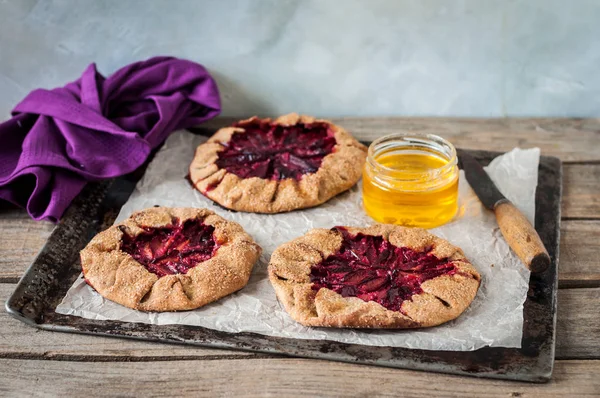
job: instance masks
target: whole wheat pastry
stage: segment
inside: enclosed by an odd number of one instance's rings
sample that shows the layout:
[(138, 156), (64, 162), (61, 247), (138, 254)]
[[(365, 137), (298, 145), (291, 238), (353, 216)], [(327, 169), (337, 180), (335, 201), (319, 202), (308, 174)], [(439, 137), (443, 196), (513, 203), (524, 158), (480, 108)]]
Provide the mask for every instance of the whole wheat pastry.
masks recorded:
[(275, 213), (316, 206), (350, 188), (359, 180), (366, 157), (367, 149), (342, 128), (324, 120), (318, 120), (309, 116), (301, 116), (292, 113), (273, 120), (254, 117), (237, 123), (233, 127), (221, 128), (206, 142), (198, 146), (189, 173), (192, 184), (204, 195), (223, 206), (232, 210), (262, 213)]
[(96, 235), (80, 253), (83, 272), (86, 282), (104, 297), (130, 308), (146, 311), (170, 311), (194, 309), (215, 301), (244, 287), (247, 283), (253, 266), (260, 256), (261, 249), (239, 224), (227, 220), (206, 209), (154, 207), (134, 213), (127, 219)]
[(422, 229), (387, 225), (376, 225), (366, 228), (337, 227), (330, 229), (313, 229), (303, 236), (286, 243), (277, 248), (272, 255), (268, 269), (269, 277), (279, 300), (293, 319), (306, 326), (370, 328), (414, 328), (435, 326), (456, 318), (467, 308), (474, 298), (480, 285), (480, 276), (458, 248)]

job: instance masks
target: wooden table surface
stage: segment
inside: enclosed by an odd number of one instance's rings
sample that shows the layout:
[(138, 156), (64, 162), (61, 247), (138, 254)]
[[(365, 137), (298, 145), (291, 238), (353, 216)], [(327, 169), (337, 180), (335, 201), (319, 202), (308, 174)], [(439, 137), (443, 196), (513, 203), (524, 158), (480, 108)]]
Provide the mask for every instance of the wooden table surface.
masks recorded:
[[(386, 134), (403, 131), (424, 132), (442, 135), (461, 148), (503, 151), (519, 146), (523, 148), (540, 147), (543, 155), (558, 156), (564, 163), (564, 171), (559, 276), (558, 313), (556, 359), (552, 381), (546, 385), (452, 376), (438, 374), (225, 350), (201, 348), (43, 331), (25, 325), (9, 316), (2, 305), (0, 312), (0, 395), (127, 395), (336, 396), (433, 396), (549, 396), (600, 395), (600, 160), (600, 119), (441, 119), (419, 118), (343, 118), (333, 120), (345, 127), (358, 138), (368, 140)], [(4, 302), (51, 232), (53, 224), (31, 221), (23, 210), (1, 209), (0, 218), (0, 301)], [(223, 124), (223, 119), (211, 122), (214, 126)]]

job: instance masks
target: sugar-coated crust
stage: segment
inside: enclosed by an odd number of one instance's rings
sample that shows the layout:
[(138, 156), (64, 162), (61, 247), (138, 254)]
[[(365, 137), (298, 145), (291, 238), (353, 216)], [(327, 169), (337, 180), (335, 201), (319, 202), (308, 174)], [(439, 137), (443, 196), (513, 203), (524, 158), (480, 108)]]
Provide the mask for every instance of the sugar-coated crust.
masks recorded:
[(411, 299), (404, 301), (401, 308), (403, 312), (390, 310), (374, 301), (364, 301), (355, 297), (344, 297), (330, 289), (322, 288), (317, 291), (313, 290), (310, 280), (311, 266), (319, 263), (341, 247), (342, 238), (338, 231), (325, 229), (313, 229), (303, 236), (279, 246), (272, 254), (268, 268), (269, 277), (278, 298), (293, 319), (306, 326), (370, 328), (418, 328), (435, 326), (456, 318), (469, 306), (476, 294), (480, 284), (480, 275), (465, 257), (462, 251), (448, 242), (431, 234), (423, 229), (379, 224), (366, 228), (347, 228), (351, 234), (362, 233), (366, 235), (382, 236), (396, 247), (407, 247), (419, 252), (432, 247), (431, 253), (439, 258), (448, 258), (458, 268), (458, 272), (452, 275), (444, 275), (425, 281), (421, 286), (423, 293), (413, 295)]
[[(261, 249), (239, 224), (225, 219), (206, 209), (154, 207), (133, 213), (129, 218), (97, 234), (80, 253), (82, 269), (87, 282), (104, 297), (127, 307), (144, 311), (173, 311), (194, 309), (215, 301), (244, 287), (247, 283), (253, 267), (260, 255)], [(191, 219), (198, 219), (214, 227), (214, 238), (220, 245), (214, 256), (192, 268), (185, 274), (167, 275), (159, 278), (156, 274), (150, 272), (131, 256), (120, 249), (123, 233), (134, 236), (143, 232), (142, 226), (158, 228), (173, 224), (176, 219), (182, 222)]]
[[(316, 206), (349, 189), (359, 180), (366, 157), (367, 149), (342, 128), (327, 121), (293, 113), (277, 118), (273, 123), (286, 126), (307, 123), (320, 122), (329, 124), (337, 142), (332, 153), (325, 156), (319, 169), (314, 173), (304, 175), (300, 181), (290, 178), (278, 181), (256, 177), (248, 178), (241, 178), (236, 175), (218, 167), (215, 162), (218, 158), (218, 152), (224, 149), (221, 143), (228, 142), (233, 134), (246, 132), (242, 127), (228, 127), (218, 130), (209, 140), (198, 147), (190, 167), (190, 180), (199, 191), (212, 200), (227, 208), (239, 211), (262, 213), (277, 213)], [(242, 122), (260, 119), (254, 117)], [(271, 119), (261, 119), (265, 121), (271, 121)]]

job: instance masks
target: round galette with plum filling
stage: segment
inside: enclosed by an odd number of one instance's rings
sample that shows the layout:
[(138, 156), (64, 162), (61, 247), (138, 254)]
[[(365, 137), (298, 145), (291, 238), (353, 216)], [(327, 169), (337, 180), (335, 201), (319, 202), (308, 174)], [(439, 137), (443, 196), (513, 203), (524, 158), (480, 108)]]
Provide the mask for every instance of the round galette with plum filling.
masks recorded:
[(342, 128), (324, 120), (318, 120), (312, 117), (289, 114), (273, 120), (254, 117), (237, 123), (233, 126), (218, 130), (209, 140), (198, 147), (190, 167), (190, 181), (204, 195), (224, 207), (234, 210), (261, 213), (275, 213), (316, 206), (349, 189), (359, 180), (366, 157), (367, 149)]
[(127, 219), (97, 234), (80, 253), (82, 269), (86, 282), (104, 297), (127, 307), (145, 311), (171, 311), (195, 309), (235, 292), (246, 285), (253, 267), (261, 253), (261, 249), (239, 224), (225, 219), (206, 209), (154, 207), (134, 213)]
[(375, 225), (367, 228), (336, 227), (331, 229), (313, 229), (303, 236), (282, 245), (276, 249), (272, 255), (268, 269), (270, 279), (279, 300), (293, 319), (306, 326), (371, 328), (414, 328), (435, 326), (456, 318), (470, 305), (478, 290), (480, 283), (480, 275), (465, 257), (460, 249), (422, 229), (387, 225)]

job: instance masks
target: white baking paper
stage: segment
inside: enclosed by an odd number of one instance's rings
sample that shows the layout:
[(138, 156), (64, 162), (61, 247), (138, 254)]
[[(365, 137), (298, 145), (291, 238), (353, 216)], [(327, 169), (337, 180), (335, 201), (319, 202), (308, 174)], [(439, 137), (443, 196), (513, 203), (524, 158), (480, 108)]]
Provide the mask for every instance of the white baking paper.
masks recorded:
[[(232, 212), (217, 206), (193, 189), (185, 179), (195, 147), (206, 139), (181, 130), (171, 135), (152, 163), (118, 216), (117, 222), (127, 218), (131, 212), (157, 205), (176, 207), (206, 207), (226, 218), (240, 223), (264, 250), (261, 259), (255, 266), (248, 285), (238, 292), (197, 310), (183, 312), (149, 313), (132, 310), (105, 299), (84, 283), (81, 277), (76, 281), (56, 310), (60, 313), (100, 320), (113, 320), (157, 324), (180, 324), (200, 326), (227, 332), (253, 332), (266, 335), (302, 339), (318, 339), (377, 346), (388, 346), (438, 350), (468, 351), (487, 346), (520, 347), (523, 322), (523, 304), (526, 298), (530, 273), (510, 250), (499, 230), (493, 213), (484, 209), (461, 173), (459, 186), (460, 212), (454, 221), (431, 231), (461, 248), (482, 275), (481, 289), (470, 306), (458, 319), (434, 328), (404, 331), (321, 328), (307, 328), (293, 321), (278, 302), (275, 293), (268, 280), (266, 269), (270, 255), (277, 246), (317, 227), (329, 228), (336, 225), (355, 226), (366, 226), (374, 223), (363, 211), (361, 204), (361, 184), (316, 208), (273, 215)], [(539, 148), (524, 150), (516, 149), (495, 159), (486, 170), (503, 193), (521, 209), (530, 221), (534, 220)]]

